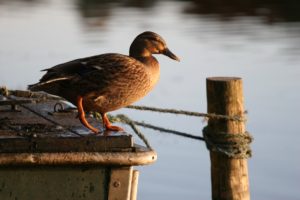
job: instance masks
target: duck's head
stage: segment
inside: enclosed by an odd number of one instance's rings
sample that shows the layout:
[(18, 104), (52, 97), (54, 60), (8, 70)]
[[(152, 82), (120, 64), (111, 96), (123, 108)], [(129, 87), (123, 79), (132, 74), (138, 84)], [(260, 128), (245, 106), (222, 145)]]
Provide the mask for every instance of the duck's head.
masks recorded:
[(142, 58), (148, 57), (153, 55), (151, 54), (162, 54), (171, 58), (175, 60), (180, 61), (180, 59), (174, 54), (169, 50), (164, 39), (159, 35), (153, 32), (147, 31), (140, 34), (135, 38), (130, 47), (129, 54), (130, 56), (135, 58), (139, 58), (144, 57)]

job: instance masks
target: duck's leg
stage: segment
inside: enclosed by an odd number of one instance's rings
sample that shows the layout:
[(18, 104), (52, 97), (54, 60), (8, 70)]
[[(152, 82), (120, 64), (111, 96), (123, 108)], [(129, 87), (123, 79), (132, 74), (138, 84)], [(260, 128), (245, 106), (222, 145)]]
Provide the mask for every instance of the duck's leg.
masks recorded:
[(111, 124), (105, 113), (101, 113), (102, 118), (104, 126), (105, 126), (106, 130), (117, 131), (124, 131), (124, 129), (120, 127), (111, 125)]
[(89, 124), (85, 117), (85, 114), (82, 103), (83, 102), (83, 98), (80, 96), (77, 97), (77, 101), (78, 117), (79, 119), (82, 124), (96, 134), (100, 132), (99, 131), (97, 128), (95, 128)]

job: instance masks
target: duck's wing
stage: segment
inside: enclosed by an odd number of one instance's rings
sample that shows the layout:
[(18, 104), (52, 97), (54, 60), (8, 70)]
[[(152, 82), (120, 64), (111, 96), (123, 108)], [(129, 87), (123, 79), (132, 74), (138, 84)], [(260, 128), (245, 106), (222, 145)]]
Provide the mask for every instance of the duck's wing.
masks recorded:
[(124, 83), (128, 84), (128, 81), (137, 79), (136, 75), (141, 77), (139, 78), (143, 80), (143, 76), (146, 76), (144, 66), (141, 62), (131, 57), (119, 54), (103, 54), (102, 56), (95, 59), (89, 60), (86, 64), (85, 71), (82, 71), (79, 82), (84, 82), (91, 87), (94, 85), (98, 89), (102, 88), (106, 88), (107, 85), (113, 86), (113, 85), (117, 86)]
[(104, 54), (102, 55), (98, 55), (74, 60), (61, 64), (57, 65), (53, 67), (42, 70), (42, 71), (46, 71), (46, 73), (38, 82), (42, 84), (48, 82), (55, 82), (55, 81), (71, 79), (79, 75), (79, 76), (93, 70), (94, 69), (90, 67), (92, 63), (98, 60), (103, 60), (104, 57), (108, 57)]
[[(130, 57), (120, 54), (104, 54), (100, 55), (78, 59), (65, 63), (54, 66), (54, 67), (43, 70), (41, 71), (46, 71), (46, 74), (40, 79), (39, 83), (29, 85), (28, 89), (35, 91), (44, 91), (49, 92), (49, 88), (59, 85), (72, 85), (75, 87), (84, 87), (85, 91), (88, 92), (92, 90), (104, 88), (109, 84), (118, 80), (125, 74), (130, 72), (130, 68), (134, 69), (138, 69), (138, 65), (143, 65), (138, 61)], [(49, 93), (55, 93), (54, 91)]]

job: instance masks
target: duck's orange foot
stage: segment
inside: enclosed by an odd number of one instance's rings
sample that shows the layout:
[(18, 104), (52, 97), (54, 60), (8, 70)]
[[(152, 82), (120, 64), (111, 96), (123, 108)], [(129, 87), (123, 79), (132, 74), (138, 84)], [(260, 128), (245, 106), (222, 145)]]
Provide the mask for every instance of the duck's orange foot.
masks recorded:
[(91, 130), (93, 133), (98, 134), (99, 132), (99, 130), (88, 123), (88, 122), (85, 117), (85, 113), (83, 109), (82, 103), (83, 99), (80, 95), (77, 99), (77, 100), (78, 115), (77, 116), (82, 124), (87, 128)]
[(108, 125), (110, 126), (106, 125), (105, 127), (107, 131), (124, 131), (124, 129), (120, 127), (116, 126)]
[(103, 113), (101, 114), (102, 118), (104, 127), (105, 125), (106, 130), (111, 131), (124, 131), (124, 129), (120, 127), (111, 125), (111, 124), (105, 113)]

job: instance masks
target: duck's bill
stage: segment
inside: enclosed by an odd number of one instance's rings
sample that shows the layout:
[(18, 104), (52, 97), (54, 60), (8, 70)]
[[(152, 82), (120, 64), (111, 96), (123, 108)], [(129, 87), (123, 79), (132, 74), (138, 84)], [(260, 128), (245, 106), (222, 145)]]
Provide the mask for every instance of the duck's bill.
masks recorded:
[(163, 53), (165, 55), (171, 58), (172, 59), (177, 60), (175, 61), (180, 61), (179, 57), (178, 57), (174, 54), (173, 54), (167, 47)]

